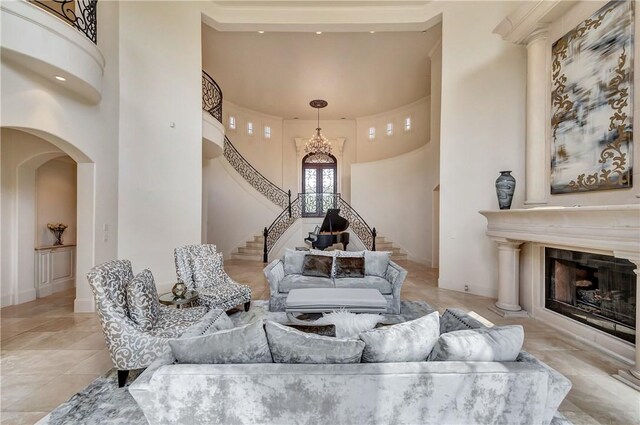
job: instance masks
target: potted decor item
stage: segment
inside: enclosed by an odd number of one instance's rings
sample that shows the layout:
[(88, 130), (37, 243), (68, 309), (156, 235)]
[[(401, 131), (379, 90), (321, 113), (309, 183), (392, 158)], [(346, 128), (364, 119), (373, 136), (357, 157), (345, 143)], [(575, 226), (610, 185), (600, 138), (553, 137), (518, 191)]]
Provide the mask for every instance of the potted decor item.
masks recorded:
[(516, 183), (515, 177), (511, 176), (511, 171), (500, 171), (500, 175), (497, 179), (495, 183), (496, 190), (499, 206), (501, 210), (510, 209), (515, 189)]
[(52, 232), (56, 240), (55, 241), (53, 245), (56, 246), (63, 245), (62, 236), (65, 230), (68, 226), (64, 224), (60, 223), (48, 223), (47, 225), (48, 229)]

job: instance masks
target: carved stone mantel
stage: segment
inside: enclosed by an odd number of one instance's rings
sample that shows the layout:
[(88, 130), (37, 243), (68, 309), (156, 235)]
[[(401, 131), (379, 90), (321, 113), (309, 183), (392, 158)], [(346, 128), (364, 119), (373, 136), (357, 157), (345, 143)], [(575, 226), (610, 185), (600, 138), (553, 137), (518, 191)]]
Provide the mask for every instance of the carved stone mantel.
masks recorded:
[[(605, 254), (629, 260), (636, 265), (637, 280), (636, 305), (640, 306), (640, 205), (608, 205), (606, 206), (572, 207), (546, 207), (493, 211), (479, 211), (486, 218), (488, 223), (486, 234), (498, 243), (499, 257), (498, 301), (492, 310), (507, 316), (514, 311), (519, 310), (518, 293), (520, 285), (519, 259), (517, 254), (520, 246), (525, 243), (532, 243), (543, 246), (556, 246)], [(640, 391), (640, 334), (636, 333), (635, 364), (630, 370), (621, 370), (615, 377)], [(640, 324), (640, 308), (636, 308), (637, 323)]]

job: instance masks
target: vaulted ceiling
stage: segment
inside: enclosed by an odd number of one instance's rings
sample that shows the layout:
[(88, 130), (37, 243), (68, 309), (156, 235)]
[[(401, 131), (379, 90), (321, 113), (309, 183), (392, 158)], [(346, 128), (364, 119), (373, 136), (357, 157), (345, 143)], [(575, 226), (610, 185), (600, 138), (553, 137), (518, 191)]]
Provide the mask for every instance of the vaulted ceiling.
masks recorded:
[(430, 94), (430, 62), (428, 54), (439, 40), (442, 26), (438, 25), (424, 32), (352, 32), (346, 33), (326, 32), (319, 35), (313, 32), (233, 32), (217, 31), (203, 23), (203, 67), (221, 86), (225, 100), (260, 112), (285, 118), (314, 119), (317, 113), (309, 105), (310, 99), (326, 99), (330, 105), (321, 112), (321, 119), (352, 118), (380, 113), (415, 101)]

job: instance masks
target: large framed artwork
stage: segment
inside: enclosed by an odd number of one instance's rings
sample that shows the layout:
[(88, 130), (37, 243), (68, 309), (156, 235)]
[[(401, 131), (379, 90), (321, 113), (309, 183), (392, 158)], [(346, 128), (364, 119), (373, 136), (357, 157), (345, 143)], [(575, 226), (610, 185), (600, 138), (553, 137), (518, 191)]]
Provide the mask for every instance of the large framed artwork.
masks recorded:
[(552, 99), (551, 135), (552, 139), (551, 166), (551, 193), (556, 194), (615, 189), (632, 188), (633, 120), (634, 1), (611, 1), (552, 45)]

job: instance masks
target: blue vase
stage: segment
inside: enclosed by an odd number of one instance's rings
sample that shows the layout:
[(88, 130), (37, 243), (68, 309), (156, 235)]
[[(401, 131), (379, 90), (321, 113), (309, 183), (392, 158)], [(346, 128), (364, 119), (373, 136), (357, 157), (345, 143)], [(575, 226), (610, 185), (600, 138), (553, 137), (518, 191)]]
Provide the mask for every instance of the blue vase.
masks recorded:
[(496, 180), (495, 184), (499, 206), (501, 210), (510, 209), (515, 189), (516, 183), (515, 177), (511, 176), (511, 171), (500, 171), (500, 175)]

